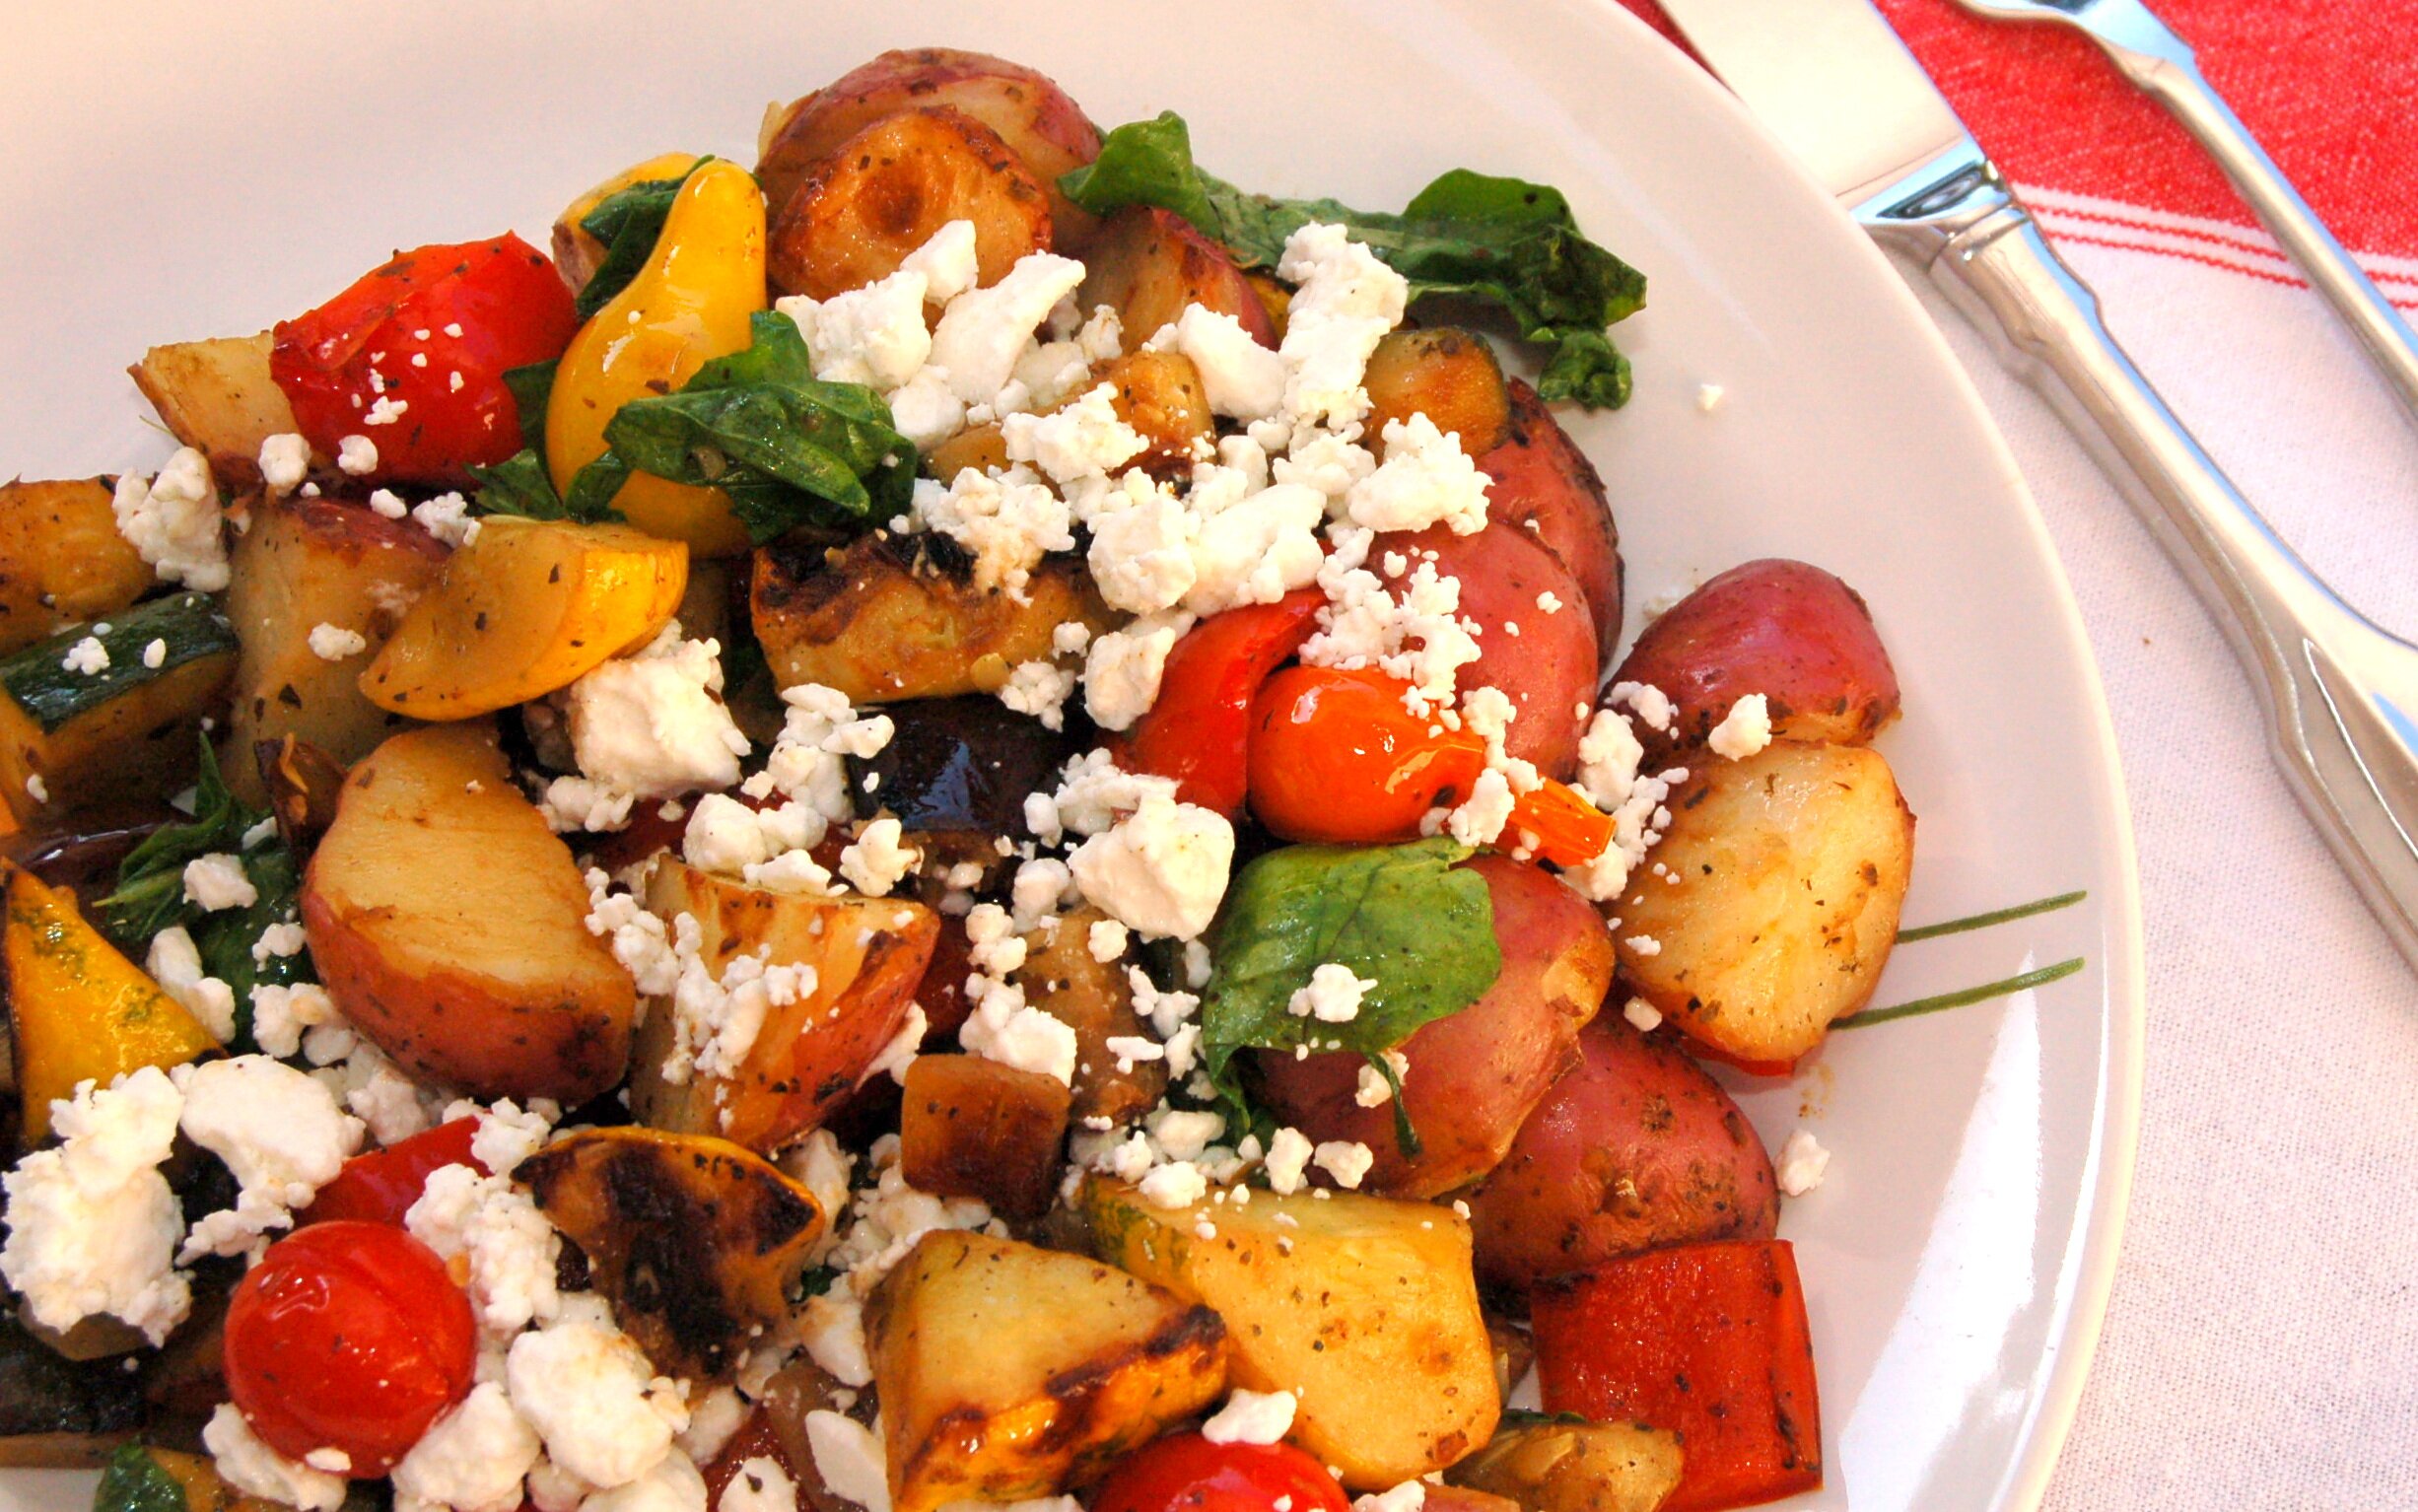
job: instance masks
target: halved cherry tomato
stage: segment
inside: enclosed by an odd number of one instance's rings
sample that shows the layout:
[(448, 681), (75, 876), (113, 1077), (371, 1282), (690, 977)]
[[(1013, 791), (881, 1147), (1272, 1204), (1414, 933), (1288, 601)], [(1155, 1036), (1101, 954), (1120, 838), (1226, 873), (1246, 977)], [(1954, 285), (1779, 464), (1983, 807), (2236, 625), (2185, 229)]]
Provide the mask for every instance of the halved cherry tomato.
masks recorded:
[(548, 361), (564, 352), (578, 324), (571, 295), (546, 256), (510, 233), (484, 241), (425, 246), (397, 254), (325, 304), (275, 328), (270, 372), (294, 410), (302, 433), (314, 448), (333, 457), (345, 436), (367, 436), (379, 452), (373, 479), (450, 485), (467, 482), (466, 466), (499, 463), (522, 447), (518, 407), (502, 377), (508, 369)]
[(1271, 604), (1239, 606), (1206, 618), (1174, 644), (1164, 665), (1159, 699), (1123, 738), (1119, 766), (1178, 780), (1180, 799), (1236, 818), (1247, 797), (1247, 755), (1255, 697), (1272, 672), (1314, 634), (1316, 611), (1327, 601), (1321, 589), (1303, 587)]
[(437, 1255), (398, 1227), (360, 1221), (330, 1221), (304, 1228), (272, 1245), (233, 1293), (225, 1324), (222, 1357), (230, 1393), (255, 1434), (280, 1453), (297, 1461), (323, 1447), (348, 1455), (352, 1477), (375, 1477), (386, 1473), (444, 1410), (466, 1395), (473, 1383), (477, 1333), (468, 1300)]
[(1280, 1504), (1292, 1512), (1347, 1512), (1349, 1503), (1342, 1487), (1314, 1456), (1290, 1445), (1213, 1444), (1197, 1432), (1162, 1437), (1123, 1461), (1090, 1498), (1091, 1512), (1271, 1512)]
[[(1386, 843), (1415, 839), (1429, 810), (1462, 802), (1485, 767), (1485, 743), (1473, 731), (1449, 729), (1411, 712), (1402, 700), (1408, 684), (1378, 670), (1297, 666), (1278, 672), (1261, 688), (1248, 754), (1250, 807), (1268, 829), (1288, 840), (1335, 844)], [(1550, 780), (1517, 796), (1501, 844), (1506, 851), (1533, 838), (1535, 854), (1559, 865), (1581, 864), (1599, 855), (1614, 836), (1614, 822), (1568, 786)]]
[(466, 1116), (422, 1132), (387, 1147), (352, 1157), (297, 1217), (300, 1225), (335, 1220), (375, 1222), (400, 1226), (410, 1206), (420, 1199), (428, 1175), (447, 1164), (467, 1164), (486, 1172), (470, 1151), (478, 1121)]

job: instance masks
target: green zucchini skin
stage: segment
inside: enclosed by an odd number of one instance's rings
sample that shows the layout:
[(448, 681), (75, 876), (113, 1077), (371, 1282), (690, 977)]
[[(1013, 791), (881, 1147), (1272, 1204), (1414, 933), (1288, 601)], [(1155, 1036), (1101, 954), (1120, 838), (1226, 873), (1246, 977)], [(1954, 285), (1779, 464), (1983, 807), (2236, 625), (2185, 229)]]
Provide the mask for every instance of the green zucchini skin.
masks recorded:
[[(181, 591), (134, 605), (96, 624), (69, 629), (0, 660), (0, 688), (44, 734), (52, 734), (75, 720), (192, 661), (238, 651), (237, 637), (219, 596)], [(71, 649), (89, 636), (99, 639), (108, 655), (108, 666), (91, 674), (68, 669), (64, 662)], [(158, 668), (145, 665), (144, 651), (155, 641), (164, 643), (165, 653)]]

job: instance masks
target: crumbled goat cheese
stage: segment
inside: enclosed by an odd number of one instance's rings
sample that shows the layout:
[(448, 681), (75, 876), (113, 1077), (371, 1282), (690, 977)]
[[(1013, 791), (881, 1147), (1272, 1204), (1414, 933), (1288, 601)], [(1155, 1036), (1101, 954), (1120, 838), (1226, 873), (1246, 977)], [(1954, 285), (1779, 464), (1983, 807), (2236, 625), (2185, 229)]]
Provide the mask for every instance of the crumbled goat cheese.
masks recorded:
[(626, 1484), (590, 1493), (579, 1503), (579, 1512), (708, 1512), (708, 1489), (699, 1469), (687, 1454), (675, 1448), (648, 1472)]
[(284, 433), (264, 438), (258, 453), (258, 465), (265, 484), (276, 496), (290, 493), (304, 481), (308, 470), (310, 451), (308, 442), (300, 434)]
[(322, 660), (339, 661), (368, 650), (368, 640), (360, 632), (323, 622), (314, 626), (309, 634), (308, 643), (311, 653)]
[(1269, 467), (1277, 481), (1314, 488), (1330, 501), (1330, 513), (1337, 512), (1351, 489), (1375, 471), (1378, 462), (1372, 452), (1344, 437), (1322, 432), (1296, 439), (1289, 452), (1262, 465)]
[(672, 1436), (686, 1425), (687, 1414), (674, 1384), (655, 1374), (645, 1354), (632, 1340), (597, 1315), (568, 1308), (553, 1325), (519, 1335), (509, 1347), (505, 1377), (513, 1404), (539, 1434), (554, 1465), (595, 1486), (607, 1488), (628, 1484), (660, 1464), (672, 1451)]
[(1340, 1187), (1355, 1190), (1373, 1165), (1374, 1154), (1366, 1144), (1356, 1141), (1327, 1141), (1317, 1144), (1313, 1152), (1312, 1162), (1335, 1179)]
[(581, 773), (594, 782), (641, 799), (731, 787), (739, 781), (739, 759), (750, 746), (718, 697), (723, 685), (719, 642), (685, 640), (674, 620), (644, 651), (604, 663), (573, 683), (567, 693), (569, 733)]
[(1224, 1118), (1216, 1113), (1203, 1110), (1186, 1110), (1163, 1106), (1145, 1119), (1149, 1138), (1170, 1161), (1198, 1161), (1224, 1131)]
[(1580, 741), (1580, 767), (1576, 785), (1598, 808), (1610, 813), (1627, 802), (1637, 778), (1642, 749), (1627, 719), (1609, 706), (1597, 712)]
[(1179, 611), (1146, 615), (1097, 638), (1090, 647), (1082, 676), (1086, 711), (1099, 727), (1120, 732), (1131, 727), (1155, 704), (1161, 686), (1166, 660), (1176, 642), (1194, 626), (1194, 616)]
[(1351, 1512), (1420, 1512), (1426, 1498), (1426, 1485), (1418, 1479), (1410, 1479), (1380, 1493), (1364, 1494), (1353, 1499)]
[(1245, 480), (1226, 467), (1206, 465), (1196, 471), (1196, 483), (1186, 502), (1196, 520), (1193, 554), (1195, 582), (1182, 600), (1182, 607), (1202, 616), (1240, 604), (1275, 602), (1286, 593), (1317, 581), (1327, 554), (1316, 532), (1326, 515), (1326, 497), (1301, 484), (1278, 483), (1251, 493)]
[(182, 889), (185, 900), (208, 912), (252, 906), (258, 899), (257, 889), (245, 873), (240, 857), (224, 852), (205, 855), (187, 862), (182, 873)]
[(1356, 1019), (1364, 995), (1378, 985), (1374, 979), (1360, 979), (1347, 967), (1335, 963), (1322, 963), (1314, 969), (1307, 984), (1293, 993), (1286, 1010), (1295, 1017), (1313, 1017), (1320, 1022), (1343, 1023)]
[(333, 1092), (317, 1078), (260, 1054), (176, 1067), (171, 1074), (185, 1095), (178, 1127), (187, 1139), (219, 1156), (237, 1180), (240, 1192), (234, 1208), (204, 1215), (186, 1238), (183, 1257), (253, 1252), (265, 1244), (268, 1233), (292, 1226), (291, 1210), (307, 1205), (362, 1145), (366, 1126), (339, 1106)]
[(1048, 415), (1021, 414), (1008, 416), (1002, 423), (1002, 440), (1009, 460), (1030, 463), (1051, 478), (1063, 484), (1087, 475), (1111, 473), (1146, 450), (1150, 443), (1120, 416), (1116, 407), (1117, 390), (1114, 384), (1100, 383), (1074, 401)]
[(1011, 986), (996, 986), (985, 994), (958, 1033), (960, 1044), (967, 1052), (995, 1062), (1047, 1076), (1071, 1086), (1079, 1051), (1073, 1029), (1045, 1010), (1022, 1002), (1022, 992)]
[(111, 661), (105, 646), (97, 636), (87, 635), (71, 646), (61, 662), (62, 669), (88, 676), (97, 675), (109, 667)]
[(368, 502), (374, 512), (386, 518), (399, 520), (410, 515), (410, 508), (398, 495), (389, 489), (380, 488), (372, 491)]
[(146, 1066), (103, 1088), (88, 1081), (52, 1106), (53, 1128), (61, 1142), (28, 1155), (0, 1180), (6, 1199), (7, 1239), (0, 1247), (0, 1273), (35, 1323), (63, 1334), (92, 1316), (117, 1317), (158, 1345), (189, 1314), (189, 1283), (172, 1265), (184, 1226), (178, 1202), (158, 1167), (171, 1154), (184, 1099), (166, 1073)]
[(869, 1429), (837, 1411), (818, 1409), (805, 1414), (804, 1424), (816, 1474), (831, 1492), (871, 1512), (891, 1512), (885, 1453), (881, 1439)]
[(379, 453), (375, 443), (365, 436), (351, 435), (340, 438), (336, 462), (339, 469), (350, 476), (362, 476), (374, 471), (379, 466)]
[(397, 1512), (429, 1512), (448, 1507), (457, 1512), (511, 1512), (521, 1503), (523, 1478), (541, 1452), (538, 1436), (518, 1414), (500, 1382), (480, 1381), (463, 1400), (435, 1420), (391, 1472)]
[(797, 1485), (778, 1460), (765, 1456), (753, 1456), (742, 1461), (725, 1487), (717, 1512), (796, 1512), (798, 1504)]
[(1178, 604), (1199, 579), (1194, 559), (1195, 519), (1184, 503), (1138, 471), (1126, 474), (1126, 486), (1093, 506), (1086, 521), (1093, 536), (1085, 558), (1101, 594), (1111, 606), (1143, 616)]
[(1209, 926), (1224, 895), (1233, 859), (1234, 833), (1226, 818), (1216, 812), (1154, 793), (1111, 828), (1084, 841), (1071, 855), (1067, 864), (1087, 899), (1145, 938), (1193, 939)]
[(468, 1275), (467, 1288), (477, 1320), (492, 1338), (506, 1339), (532, 1323), (556, 1317), (560, 1303), (555, 1277), (560, 1243), (551, 1225), (528, 1195), (502, 1175), (484, 1175), (469, 1165), (452, 1164), (428, 1174), (421, 1194), (405, 1214), (405, 1229), (445, 1260), (463, 1257)]
[(1614, 683), (1607, 697), (1607, 705), (1625, 703), (1648, 727), (1659, 732), (1669, 731), (1675, 707), (1666, 693), (1652, 685), (1628, 681)]
[(921, 850), (902, 845), (903, 828), (901, 821), (891, 816), (870, 821), (841, 854), (840, 872), (858, 891), (873, 898), (885, 895), (920, 862)]
[(1344, 500), (1346, 514), (1352, 522), (1377, 531), (1412, 531), (1442, 524), (1458, 535), (1470, 535), (1485, 527), (1489, 479), (1463, 450), (1457, 434), (1442, 433), (1423, 412), (1403, 420), (1388, 420), (1383, 430), (1384, 461), (1348, 489)]
[(1130, 931), (1126, 926), (1114, 920), (1102, 919), (1089, 925), (1085, 947), (1094, 960), (1103, 964), (1114, 961), (1124, 956), (1130, 946)]
[(1172, 348), (1190, 360), (1201, 377), (1205, 396), (1213, 413), (1248, 422), (1274, 416), (1283, 404), (1288, 370), (1282, 358), (1253, 338), (1233, 315), (1189, 304), (1172, 327)]
[(413, 519), (435, 539), (449, 548), (458, 548), (472, 544), (482, 527), (481, 519), (468, 514), (468, 503), (460, 492), (448, 492), (413, 506), (410, 513)]
[(1007, 680), (999, 690), (998, 698), (1009, 710), (1034, 718), (1048, 730), (1064, 729), (1064, 706), (1077, 684), (1078, 674), (1050, 660), (1030, 660), (1014, 664)]
[(1164, 1209), (1183, 1208), (1199, 1203), (1208, 1191), (1208, 1180), (1198, 1165), (1188, 1161), (1177, 1161), (1150, 1169), (1136, 1185), (1138, 1193), (1150, 1205)]
[(924, 243), (901, 260), (900, 270), (921, 275), (926, 279), (926, 296), (929, 301), (943, 305), (976, 286), (979, 276), (976, 231), (970, 220), (952, 220), (939, 227)]
[[(500, 1177), (510, 1175), (521, 1161), (541, 1147), (551, 1135), (551, 1118), (536, 1105), (525, 1110), (508, 1098), (483, 1109), (475, 1105), (465, 1111), (477, 1120), (471, 1148), (474, 1158), (490, 1172)], [(448, 1119), (463, 1115), (449, 1107)]]
[(916, 481), (910, 518), (960, 543), (973, 558), (973, 581), (979, 590), (1002, 589), (1021, 602), (1032, 570), (1050, 552), (1073, 549), (1072, 516), (1066, 502), (1025, 469), (1018, 467), (997, 476), (966, 469), (945, 486), (927, 480)]
[(969, 405), (994, 403), (1010, 378), (1018, 355), (1054, 307), (1081, 283), (1085, 271), (1081, 263), (1046, 252), (1023, 255), (995, 285), (967, 289), (950, 299), (933, 333), (931, 363), (945, 370), (953, 392)]
[(1743, 696), (1734, 703), (1723, 720), (1708, 732), (1707, 745), (1716, 754), (1732, 760), (1743, 760), (1764, 750), (1773, 736), (1766, 696), (1759, 693)]
[(887, 391), (908, 382), (932, 354), (933, 338), (925, 323), (924, 307), (930, 292), (926, 274), (902, 268), (871, 284), (820, 301), (801, 295), (779, 299), (775, 309), (795, 323), (810, 353), (816, 378), (826, 381), (862, 384)]
[(1512, 813), (1517, 798), (1503, 771), (1489, 765), (1474, 782), (1468, 798), (1450, 812), (1445, 826), (1456, 840), (1470, 846), (1485, 846), (1492, 843), (1500, 836)]
[(1272, 1138), (1263, 1165), (1273, 1191), (1281, 1196), (1294, 1194), (1302, 1189), (1306, 1170), (1315, 1152), (1312, 1142), (1296, 1129), (1288, 1126), (1278, 1129)]
[(165, 639), (153, 639), (143, 647), (140, 660), (147, 669), (157, 670), (165, 665), (168, 650)]
[(230, 579), (218, 495), (202, 452), (192, 447), (179, 448), (153, 480), (129, 473), (118, 478), (112, 502), (116, 529), (165, 582), (179, 582), (200, 592), (227, 588)]
[(1311, 222), (1289, 236), (1278, 266), (1278, 275), (1295, 284), (1279, 352), (1287, 371), (1283, 412), (1294, 420), (1342, 431), (1362, 421), (1370, 407), (1363, 380), (1367, 361), (1382, 337), (1401, 321), (1408, 302), (1408, 280), (1378, 259), (1365, 244), (1351, 241), (1346, 226)]
[(289, 958), (302, 952), (308, 940), (302, 925), (291, 922), (281, 922), (266, 927), (252, 947), (251, 954), (255, 964), (264, 965), (273, 959)]
[(238, 1490), (306, 1512), (335, 1512), (346, 1496), (346, 1478), (286, 1459), (259, 1439), (233, 1403), (220, 1403), (202, 1431), (203, 1446), (214, 1458), (217, 1475)]
[(1623, 1012), (1624, 1020), (1641, 1033), (1652, 1033), (1663, 1021), (1664, 1015), (1651, 1003), (1640, 997), (1630, 997), (1624, 1005)]
[(1290, 1391), (1261, 1393), (1238, 1387), (1232, 1390), (1223, 1406), (1203, 1423), (1201, 1435), (1212, 1444), (1236, 1444), (1271, 1445), (1280, 1442), (1293, 1423), (1299, 1399)]
[(263, 983), (254, 985), (250, 995), (253, 1038), (263, 1053), (283, 1061), (300, 1053), (306, 1032), (317, 1027), (341, 1022), (341, 1017), (323, 987), (307, 983), (284, 985)]
[(1409, 1067), (1407, 1056), (1395, 1049), (1382, 1052), (1386, 1069), (1382, 1070), (1375, 1065), (1364, 1065), (1359, 1068), (1354, 1097), (1355, 1105), (1366, 1108), (1382, 1107), (1393, 1099), (1393, 1082), (1407, 1075)]
[(1702, 413), (1711, 414), (1721, 406), (1725, 397), (1725, 390), (1722, 384), (1705, 382), (1699, 384), (1696, 397), (1697, 406)]
[(1783, 1144), (1775, 1165), (1775, 1174), (1781, 1191), (1789, 1197), (1799, 1197), (1819, 1187), (1823, 1182), (1831, 1156), (1810, 1131), (1800, 1128), (1792, 1133)]
[(587, 778), (564, 776), (551, 780), (535, 804), (551, 829), (558, 833), (586, 831), (602, 833), (625, 827), (637, 795)]
[(203, 973), (197, 946), (183, 926), (171, 926), (152, 938), (146, 961), (146, 972), (173, 998), (188, 1009), (222, 1045), (233, 1040), (237, 1029), (233, 988), (223, 980)]
[(926, 452), (963, 429), (966, 422), (966, 405), (950, 388), (946, 372), (929, 365), (887, 396), (893, 427), (907, 440)]
[(1339, 550), (1318, 575), (1330, 604), (1319, 613), (1320, 630), (1305, 643), (1300, 657), (1307, 664), (1353, 669), (1373, 666), (1413, 685), (1406, 701), (1421, 715), (1438, 706), (1450, 708), (1460, 668), (1478, 660), (1481, 649), (1462, 616), (1459, 580), (1438, 574), (1433, 563), (1421, 559), (1392, 588), (1353, 559), (1364, 555), (1370, 532), (1355, 526), (1349, 535), (1339, 529)]

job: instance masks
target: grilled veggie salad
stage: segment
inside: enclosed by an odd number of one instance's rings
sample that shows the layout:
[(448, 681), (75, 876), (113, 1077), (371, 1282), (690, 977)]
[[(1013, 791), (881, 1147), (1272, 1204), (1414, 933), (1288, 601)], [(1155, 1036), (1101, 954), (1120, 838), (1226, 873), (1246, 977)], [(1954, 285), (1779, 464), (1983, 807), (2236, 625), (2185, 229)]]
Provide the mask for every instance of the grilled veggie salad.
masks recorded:
[(1067, 1512), (1711, 1509), (1818, 1485), (1823, 1452), (1805, 1308), (1777, 1213), (1828, 1158), (1801, 1134), (1775, 1163), (1698, 1057), (1780, 1074), (1868, 998), (1896, 933), (1914, 822), (1873, 738), (1898, 713), (1898, 682), (1861, 598), (1813, 565), (1756, 560), (1701, 584), (1621, 654), (1623, 562), (1604, 487), (1555, 411), (1623, 403), (1630, 370), (1607, 331), (1643, 303), (1643, 277), (1584, 235), (1554, 188), (1456, 169), (1395, 212), (1256, 194), (1204, 171), (1176, 114), (1102, 131), (1041, 73), (983, 54), (890, 52), (768, 116), (755, 165), (674, 152), (620, 171), (569, 204), (543, 250), (510, 235), (403, 251), (267, 333), (156, 346), (131, 371), (179, 447), (156, 472), (0, 488), (0, 791), (7, 813), (0, 1458), (103, 1468), (99, 1512), (396, 1506), (404, 1512), (918, 1512), (994, 1501)]

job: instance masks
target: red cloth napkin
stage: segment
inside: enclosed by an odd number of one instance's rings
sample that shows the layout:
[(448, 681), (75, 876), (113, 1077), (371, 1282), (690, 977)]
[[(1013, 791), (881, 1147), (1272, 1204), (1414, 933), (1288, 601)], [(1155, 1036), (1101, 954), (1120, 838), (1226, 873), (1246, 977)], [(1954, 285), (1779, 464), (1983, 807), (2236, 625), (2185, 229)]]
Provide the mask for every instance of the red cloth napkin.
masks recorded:
[[(2057, 27), (1991, 22), (1969, 16), (1945, 0), (1877, 0), (2002, 172), (2028, 192), (2057, 240), (2122, 245), (2202, 261), (2277, 282), (2302, 283), (2212, 162), (2164, 110), (2125, 82), (2087, 38)], [(2397, 304), (2417, 308), (2418, 239), (2418, 0), (2156, 0), (2153, 9), (2194, 48), (2201, 69), (2314, 208)], [(1623, 2), (1676, 41), (1677, 34), (1649, 0)]]

